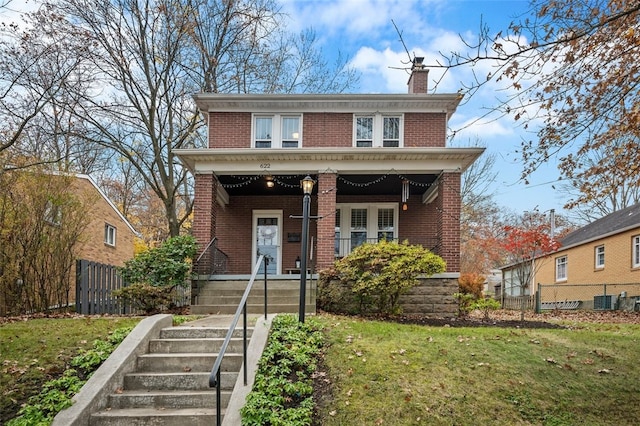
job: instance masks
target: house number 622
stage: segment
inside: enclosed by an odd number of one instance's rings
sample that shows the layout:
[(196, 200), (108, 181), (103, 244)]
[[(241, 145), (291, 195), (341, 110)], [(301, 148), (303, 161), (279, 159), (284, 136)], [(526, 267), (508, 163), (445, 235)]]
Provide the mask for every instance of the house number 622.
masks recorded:
[(271, 163), (261, 163), (260, 166), (261, 169), (269, 169), (271, 165), (269, 164)]

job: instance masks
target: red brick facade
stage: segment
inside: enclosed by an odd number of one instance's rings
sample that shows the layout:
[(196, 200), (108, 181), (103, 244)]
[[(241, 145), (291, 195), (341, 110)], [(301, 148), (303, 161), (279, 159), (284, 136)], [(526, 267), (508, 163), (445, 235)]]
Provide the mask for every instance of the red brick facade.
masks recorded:
[[(342, 239), (352, 244), (359, 231), (353, 227), (358, 214), (366, 211), (366, 239), (376, 239), (390, 220), (395, 238), (425, 246), (443, 257), (447, 263), (447, 272), (458, 272), (460, 261), (460, 175), (483, 151), (479, 148), (450, 148), (446, 146), (447, 123), (460, 100), (456, 94), (427, 95), (427, 71), (417, 66), (409, 83), (409, 94), (397, 95), (235, 95), (207, 94), (195, 96), (199, 108), (209, 114), (209, 150), (186, 150), (178, 153), (196, 177), (193, 232), (203, 247), (215, 236), (218, 248), (228, 255), (227, 274), (247, 274), (251, 272), (256, 246), (256, 211), (283, 218), (279, 224), (278, 271), (282, 273), (293, 268), (300, 253), (302, 193), (298, 183), (306, 174), (316, 180), (311, 203), (312, 218), (309, 228), (310, 265), (318, 270), (330, 267), (338, 255), (343, 255)], [(300, 117), (299, 146), (294, 148), (252, 148), (253, 114)], [(372, 148), (356, 147), (354, 141), (357, 117), (375, 115), (374, 135), (382, 129), (383, 117), (401, 117), (399, 147), (380, 146), (382, 136)], [(406, 184), (410, 187), (409, 199), (402, 199)], [(340, 210), (340, 224), (335, 220)], [(341, 242), (335, 241), (339, 230)]]

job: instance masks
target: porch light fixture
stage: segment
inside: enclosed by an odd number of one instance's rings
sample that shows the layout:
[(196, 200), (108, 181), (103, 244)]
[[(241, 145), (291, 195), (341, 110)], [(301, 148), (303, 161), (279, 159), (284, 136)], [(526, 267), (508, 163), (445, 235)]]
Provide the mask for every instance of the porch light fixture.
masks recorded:
[(307, 175), (301, 182), (301, 186), (305, 195), (309, 195), (312, 193), (315, 182), (311, 177)]
[(271, 175), (269, 175), (265, 177), (266, 181), (266, 186), (269, 188), (273, 188), (275, 184)]
[(307, 259), (309, 231), (310, 207), (311, 195), (315, 182), (308, 174), (301, 182), (301, 186), (304, 194), (303, 199), (302, 237), (301, 244), (300, 269), (300, 291), (299, 314), (299, 322), (304, 323), (305, 319), (306, 280), (307, 270)]

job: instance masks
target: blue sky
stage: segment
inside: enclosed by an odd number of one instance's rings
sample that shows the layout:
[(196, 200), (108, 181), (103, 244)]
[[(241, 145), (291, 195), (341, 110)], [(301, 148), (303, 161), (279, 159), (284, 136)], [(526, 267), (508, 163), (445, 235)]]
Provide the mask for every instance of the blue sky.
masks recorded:
[[(332, 58), (338, 50), (351, 58), (351, 63), (362, 75), (358, 93), (406, 93), (408, 74), (400, 68), (407, 66), (408, 56), (393, 25), (395, 21), (411, 56), (424, 56), (426, 65), (440, 58), (439, 52), (464, 50), (459, 34), (469, 41), (477, 40), (481, 19), (495, 33), (501, 30), (506, 35), (509, 23), (529, 10), (529, 1), (523, 0), (282, 0), (283, 8), (293, 19), (293, 30), (313, 26), (326, 55)], [(506, 118), (474, 125), (458, 133), (452, 142), (456, 145), (465, 145), (478, 140), (496, 155), (496, 165), (499, 169), (498, 179), (492, 186), (497, 204), (518, 213), (536, 208), (542, 212), (554, 209), (561, 214), (565, 198), (559, 193), (558, 174), (554, 161), (544, 165), (530, 177), (528, 186), (520, 180), (522, 165), (517, 152), (523, 132), (512, 118)], [(498, 101), (496, 97), (504, 95), (505, 88), (492, 83), (460, 107), (450, 121), (451, 129), (460, 129)], [(438, 87), (437, 93), (456, 93), (461, 86), (461, 81), (469, 81), (472, 70), (468, 68), (449, 73)], [(479, 75), (485, 75), (490, 69), (490, 64), (480, 64), (473, 70)], [(438, 78), (442, 71), (431, 69), (430, 80)]]
[[(459, 35), (470, 41), (477, 40), (481, 20), (495, 33), (502, 30), (505, 35), (509, 23), (529, 10), (529, 0), (280, 0), (282, 11), (291, 16), (290, 31), (298, 31), (310, 27), (314, 28), (326, 57), (330, 62), (339, 51), (350, 58), (352, 66), (361, 73), (360, 86), (353, 91), (361, 93), (407, 93), (408, 72), (400, 68), (407, 67), (409, 57), (393, 25), (393, 21), (402, 33), (403, 40), (411, 56), (424, 56), (426, 65), (441, 59), (439, 52), (459, 51), (465, 49)], [(522, 165), (516, 150), (519, 146), (523, 132), (511, 117), (475, 124), (465, 129), (465, 124), (472, 121), (497, 102), (497, 98), (510, 90), (491, 83), (460, 107), (449, 122), (451, 128), (459, 131), (453, 141), (454, 145), (465, 146), (476, 141), (487, 147), (487, 151), (495, 154), (499, 175), (492, 187), (496, 204), (517, 213), (537, 208), (541, 212), (553, 209), (562, 214), (562, 206), (566, 200), (558, 190), (558, 173), (554, 161), (544, 165), (530, 177), (528, 186), (520, 180)], [(486, 75), (491, 65), (482, 63), (471, 69), (458, 69), (447, 74), (438, 87), (436, 93), (456, 93), (461, 86), (461, 81), (469, 81), (472, 71), (479, 75)], [(12, 0), (11, 7), (20, 10), (32, 8), (36, 0)], [(433, 68), (430, 72), (430, 80), (439, 78), (441, 71)]]

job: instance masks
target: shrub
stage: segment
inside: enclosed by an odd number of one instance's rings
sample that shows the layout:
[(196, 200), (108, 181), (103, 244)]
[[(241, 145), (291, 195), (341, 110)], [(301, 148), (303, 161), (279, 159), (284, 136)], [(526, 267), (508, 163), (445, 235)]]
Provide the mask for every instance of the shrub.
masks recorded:
[(481, 297), (475, 301), (472, 305), (472, 309), (480, 310), (483, 314), (483, 319), (487, 321), (490, 320), (490, 312), (495, 310), (500, 309), (501, 305), (500, 302), (491, 297)]
[(471, 294), (476, 298), (480, 298), (482, 295), (484, 284), (486, 280), (484, 276), (474, 273), (462, 273), (459, 278), (459, 283), (460, 293)]
[(401, 243), (395, 242), (381, 241), (375, 244), (368, 243), (357, 247), (349, 254), (335, 263), (335, 272), (333, 276), (337, 277), (344, 288), (348, 288), (357, 297), (359, 313), (366, 313), (370, 310), (374, 310), (380, 313), (390, 314), (399, 313), (399, 297), (420, 282), (417, 279), (420, 274), (431, 275), (445, 271), (446, 264), (443, 259), (418, 245), (410, 245), (406, 242)]
[(124, 280), (129, 285), (122, 289), (114, 291), (114, 295), (122, 298), (133, 306), (148, 313), (156, 311), (162, 306), (167, 306), (172, 301), (172, 293), (176, 287), (188, 285), (187, 281), (191, 267), (191, 260), (197, 252), (197, 242), (193, 236), (179, 236), (170, 238), (158, 247), (149, 249), (138, 254), (128, 261), (119, 270)]
[(464, 318), (465, 318), (474, 310), (473, 306), (476, 300), (475, 295), (471, 294), (459, 292), (453, 295), (458, 301), (458, 316)]

